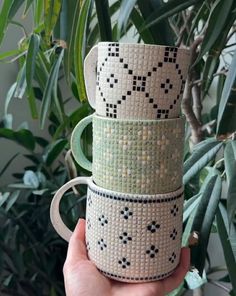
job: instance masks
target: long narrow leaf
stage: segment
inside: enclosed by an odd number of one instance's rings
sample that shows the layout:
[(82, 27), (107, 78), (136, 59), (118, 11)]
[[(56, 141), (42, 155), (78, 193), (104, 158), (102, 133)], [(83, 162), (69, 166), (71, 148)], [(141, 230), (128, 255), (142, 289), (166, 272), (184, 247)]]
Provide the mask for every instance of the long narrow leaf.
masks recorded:
[(229, 223), (231, 226), (231, 223), (234, 217), (236, 209), (236, 141), (227, 142), (224, 152), (225, 167), (227, 179), (228, 186), (227, 199), (227, 210), (229, 219)]
[(233, 252), (232, 246), (229, 239), (229, 226), (227, 222), (227, 215), (225, 210), (223, 206), (220, 204), (216, 215), (217, 227), (221, 242), (224, 251), (224, 255), (229, 275), (234, 292), (236, 292), (236, 276), (235, 278), (236, 272), (236, 259)]
[(101, 41), (112, 41), (112, 35), (111, 20), (109, 12), (109, 5), (108, 0), (95, 0), (96, 9), (99, 27), (100, 33)]
[(232, 3), (233, 5), (233, 0), (219, 0), (217, 1), (216, 1), (214, 6), (211, 12), (209, 17), (207, 29), (205, 34), (204, 35), (204, 39), (201, 47), (200, 52), (195, 62), (195, 64), (199, 62), (206, 52), (208, 52), (217, 39), (221, 33), (228, 18), (231, 11)]
[(138, 0), (132, 0), (128, 1), (126, 0), (122, 0), (120, 7), (120, 10), (118, 20), (118, 24), (117, 28), (118, 32), (117, 35), (119, 39), (120, 37), (122, 32), (126, 29), (130, 15), (137, 1)]
[(154, 11), (153, 12), (146, 20), (144, 24), (141, 29), (146, 29), (158, 23), (164, 19), (166, 19), (171, 16), (201, 1), (202, 0), (191, 0), (187, 1), (177, 0), (174, 0), (170, 1), (166, 2), (168, 3), (163, 4), (163, 7)]
[(7, 162), (3, 167), (2, 169), (1, 167), (0, 174), (0, 178), (8, 168), (13, 161), (19, 154), (20, 153), (17, 153), (13, 155)]
[(88, 1), (84, 1), (80, 11), (78, 21), (76, 25), (75, 41), (74, 46), (74, 50), (76, 54), (75, 53), (74, 59), (75, 73), (77, 85), (80, 101), (83, 102), (87, 100), (87, 98), (84, 79), (83, 67), (83, 63), (85, 55), (86, 38), (86, 34), (85, 34), (87, 26), (89, 12), (93, 4), (93, 0), (86, 0)]
[(222, 93), (221, 99), (220, 101), (218, 114), (217, 121), (217, 133), (219, 130), (219, 126), (220, 128), (222, 118), (225, 111), (230, 94), (232, 90), (232, 88), (236, 78), (236, 51), (235, 49), (234, 55), (232, 61), (230, 65), (229, 71), (227, 75)]
[(58, 58), (54, 63), (51, 70), (45, 89), (43, 97), (42, 102), (40, 113), (40, 127), (43, 128), (46, 120), (46, 115), (47, 115), (51, 104), (51, 100), (53, 96), (53, 92), (55, 83), (57, 84), (59, 71), (63, 56), (64, 52), (64, 50), (62, 50)]
[(33, 33), (30, 39), (29, 46), (26, 59), (26, 79), (28, 94), (28, 99), (32, 117), (34, 119), (38, 117), (38, 115), (35, 97), (33, 89), (33, 80), (35, 71), (36, 57), (39, 49), (40, 39), (38, 35)]
[(3, 39), (5, 35), (9, 19), (9, 16), (11, 8), (14, 2), (13, 0), (5, 0), (3, 3), (1, 12), (0, 13), (0, 46), (1, 44)]
[(45, 35), (46, 41), (49, 45), (50, 41), (50, 37), (52, 33), (53, 29), (56, 24), (57, 20), (58, 19), (61, 7), (61, 2), (60, 0), (56, 0), (50, 1), (52, 0), (44, 0), (44, 15), (45, 31)]
[(196, 174), (214, 157), (221, 147), (222, 147), (223, 143), (216, 140), (210, 141), (207, 140), (202, 143), (201, 142), (199, 148), (194, 150), (192, 155), (185, 161), (184, 166), (184, 172), (183, 183), (185, 184)]
[(198, 232), (200, 237), (198, 245), (192, 248), (191, 257), (191, 262), (198, 270), (201, 276), (202, 275), (204, 268), (208, 242), (211, 229), (221, 195), (221, 186), (222, 188), (221, 180), (219, 174), (211, 177), (207, 184), (203, 193), (202, 194), (201, 203), (199, 203), (192, 227), (192, 232), (194, 231)]

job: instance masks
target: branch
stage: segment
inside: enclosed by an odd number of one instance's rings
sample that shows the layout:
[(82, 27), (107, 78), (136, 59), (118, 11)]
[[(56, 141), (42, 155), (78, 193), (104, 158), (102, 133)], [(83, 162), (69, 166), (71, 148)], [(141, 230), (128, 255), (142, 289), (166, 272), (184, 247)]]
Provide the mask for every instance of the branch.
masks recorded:
[[(188, 76), (186, 81), (185, 88), (183, 96), (182, 105), (182, 110), (185, 115), (188, 122), (189, 122), (192, 134), (191, 139), (193, 143), (194, 144), (198, 143), (202, 140), (203, 136), (200, 120), (201, 116), (201, 110), (200, 91), (196, 89), (193, 90), (194, 109), (193, 111), (192, 96), (192, 89), (197, 86), (192, 84), (192, 81), (196, 80), (196, 73), (193, 68), (190, 68)], [(198, 45), (202, 42), (203, 38), (202, 36), (199, 36), (193, 43), (190, 49), (190, 65), (193, 65), (196, 59), (197, 55), (197, 51)], [(196, 113), (194, 111), (195, 109)]]

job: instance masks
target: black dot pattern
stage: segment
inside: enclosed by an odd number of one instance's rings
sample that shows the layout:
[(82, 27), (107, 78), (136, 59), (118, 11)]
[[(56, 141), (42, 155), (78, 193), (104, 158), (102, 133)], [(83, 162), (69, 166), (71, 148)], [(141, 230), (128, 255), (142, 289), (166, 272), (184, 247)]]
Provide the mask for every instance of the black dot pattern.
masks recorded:
[(174, 263), (177, 256), (176, 255), (174, 251), (170, 257), (169, 256), (169, 261), (172, 263)]
[(176, 238), (178, 233), (176, 229), (174, 228), (170, 235), (170, 238), (173, 240), (177, 239)]
[(118, 261), (118, 264), (124, 269), (125, 269), (131, 265), (127, 258), (124, 257)]
[(146, 249), (146, 254), (148, 254), (150, 258), (155, 258), (156, 254), (159, 252), (158, 248), (155, 247), (155, 245), (151, 245), (149, 249), (147, 251)]
[(125, 207), (124, 209), (120, 211), (120, 213), (123, 217), (125, 220), (126, 220), (133, 215), (132, 211), (130, 211), (128, 207)]
[(156, 221), (152, 221), (147, 227), (147, 230), (151, 232), (151, 233), (155, 233), (160, 227), (160, 223), (159, 225)]
[(107, 245), (104, 241), (102, 237), (98, 242), (98, 245), (101, 251), (103, 251), (106, 247), (107, 249)]
[(174, 216), (177, 216), (177, 214), (179, 210), (178, 206), (175, 204), (171, 210), (171, 214)]
[(126, 244), (130, 241), (132, 241), (132, 237), (128, 235), (128, 233), (127, 232), (123, 232), (122, 235), (119, 236), (119, 238), (123, 244)]
[(104, 217), (106, 216), (102, 215), (98, 218), (98, 219), (100, 223), (101, 226), (106, 226), (104, 225), (108, 224), (108, 219)]

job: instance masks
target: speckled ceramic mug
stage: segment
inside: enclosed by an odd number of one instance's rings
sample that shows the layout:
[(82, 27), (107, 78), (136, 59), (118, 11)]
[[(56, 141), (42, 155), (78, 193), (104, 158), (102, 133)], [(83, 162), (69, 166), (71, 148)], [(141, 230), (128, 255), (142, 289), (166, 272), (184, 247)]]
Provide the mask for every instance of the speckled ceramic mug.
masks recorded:
[(180, 106), (189, 64), (189, 49), (156, 45), (101, 42), (91, 49), (84, 62), (84, 71), (86, 88), (89, 102), (99, 115), (111, 118), (126, 119), (161, 119), (174, 118), (180, 116)]
[[(182, 170), (184, 135), (184, 127), (185, 121), (183, 117), (179, 118), (164, 120), (124, 120), (105, 118), (95, 114), (87, 117), (78, 123), (72, 134), (71, 141), (71, 147), (73, 155), (78, 164), (84, 168), (92, 172), (94, 181), (97, 185), (110, 190), (129, 193), (148, 194), (154, 194), (174, 191), (182, 185)], [(92, 122), (93, 126), (93, 160), (92, 164), (85, 156), (81, 147), (81, 136), (87, 125)]]
[(79, 177), (70, 181), (61, 187), (56, 193), (52, 201), (50, 211), (51, 220), (54, 227), (60, 236), (69, 241), (72, 232), (69, 230), (60, 217), (59, 208), (60, 201), (66, 191), (73, 186), (81, 184), (87, 184), (86, 235), (86, 244), (89, 258), (93, 261), (99, 270), (108, 277), (121, 281), (130, 282), (147, 282), (161, 279), (171, 274), (175, 269), (179, 262), (181, 245), (182, 227), (183, 197), (183, 189), (182, 187), (175, 191), (165, 194), (147, 195), (127, 194), (104, 189), (94, 184), (91, 178)]

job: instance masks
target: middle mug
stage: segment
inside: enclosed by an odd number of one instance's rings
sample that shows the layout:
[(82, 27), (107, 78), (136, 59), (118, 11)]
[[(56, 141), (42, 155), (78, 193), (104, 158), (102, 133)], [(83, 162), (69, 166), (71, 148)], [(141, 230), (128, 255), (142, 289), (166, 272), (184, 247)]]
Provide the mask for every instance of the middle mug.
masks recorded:
[[(165, 120), (128, 120), (110, 119), (93, 114), (80, 121), (74, 129), (71, 138), (71, 147), (73, 155), (78, 164), (87, 170), (92, 172), (94, 181), (97, 185), (110, 190), (128, 193), (149, 194), (165, 193), (173, 191), (182, 186), (183, 149), (184, 145), (184, 127), (185, 121), (184, 117)], [(85, 156), (81, 146), (81, 136), (84, 130), (92, 121), (93, 127), (93, 160), (92, 164)]]

